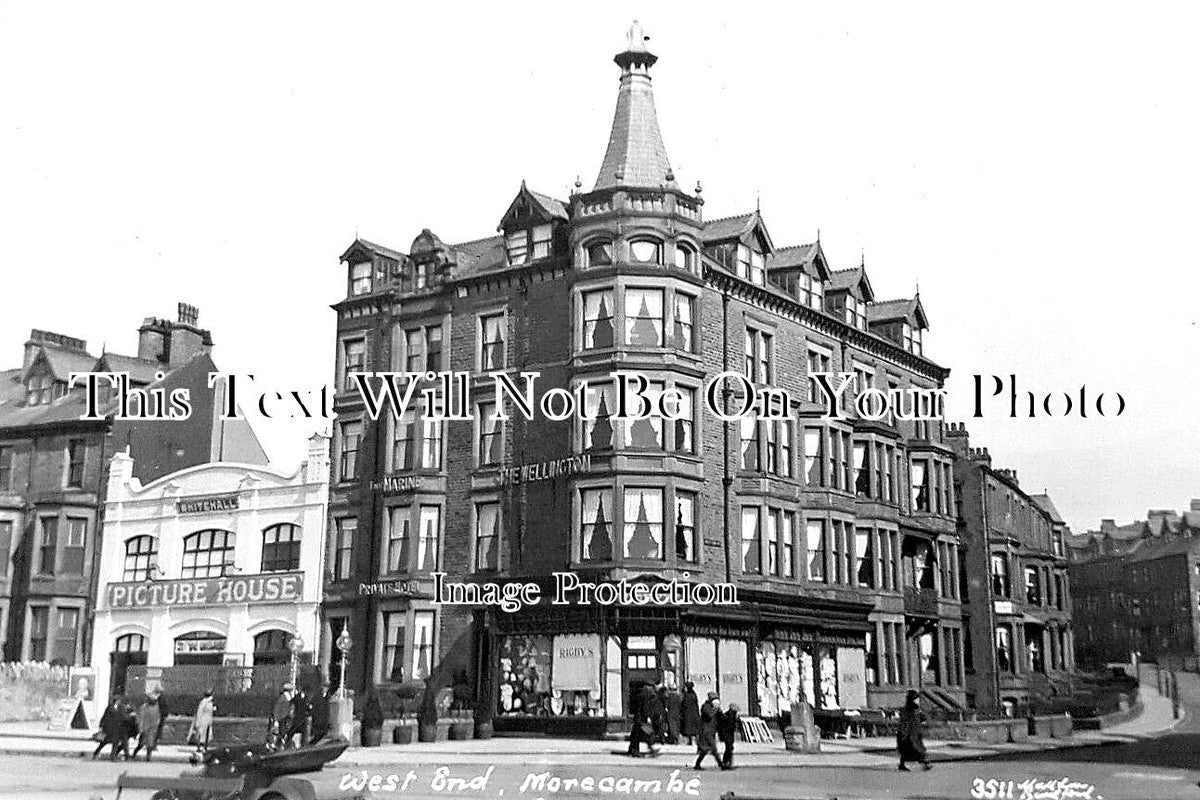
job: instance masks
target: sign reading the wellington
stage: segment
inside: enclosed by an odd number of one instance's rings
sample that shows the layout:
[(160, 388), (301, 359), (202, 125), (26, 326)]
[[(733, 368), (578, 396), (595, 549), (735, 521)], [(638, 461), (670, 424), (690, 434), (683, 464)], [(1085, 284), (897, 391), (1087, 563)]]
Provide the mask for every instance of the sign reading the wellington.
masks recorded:
[(225, 495), (180, 499), (176, 501), (177, 513), (182, 514), (219, 512), (239, 509), (238, 498), (236, 494)]
[(577, 455), (555, 460), (512, 467), (505, 467), (501, 469), (501, 483), (505, 486), (516, 484), (533, 482), (551, 479), (556, 477), (572, 475), (590, 470), (590, 455)]
[(302, 599), (303, 573), (275, 573), (269, 574), (206, 579), (114, 583), (108, 586), (108, 603), (110, 608), (129, 608), (206, 606), (248, 603), (293, 603)]

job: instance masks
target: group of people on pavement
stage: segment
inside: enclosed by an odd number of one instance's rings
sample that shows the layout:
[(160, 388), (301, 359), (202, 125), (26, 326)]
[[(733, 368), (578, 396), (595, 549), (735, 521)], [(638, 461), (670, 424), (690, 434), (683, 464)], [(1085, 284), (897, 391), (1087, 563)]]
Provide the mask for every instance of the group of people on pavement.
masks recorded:
[[(110, 759), (116, 761), (119, 755), (126, 760), (132, 760), (145, 748), (146, 760), (150, 761), (159, 739), (167, 714), (166, 702), (158, 690), (153, 690), (136, 709), (122, 697), (114, 697), (99, 720), (99, 730), (94, 738), (98, 740), (98, 744), (92, 756), (93, 760), (97, 759), (106, 746), (111, 747)], [(130, 742), (136, 739), (136, 744), (131, 754)]]
[[(662, 685), (654, 686), (647, 683), (634, 684), (630, 693), (630, 713), (632, 720), (628, 752), (629, 756), (638, 757), (643, 755), (641, 747), (644, 743), (651, 754), (662, 744), (677, 744), (684, 738), (687, 745), (696, 744), (698, 754), (694, 768), (701, 771), (703, 758), (710, 753), (722, 770), (733, 769), (734, 740), (740, 727), (739, 709), (735, 703), (723, 709), (717, 692), (710, 692), (705, 703), (701, 705), (692, 682), (686, 682), (682, 693)], [(723, 752), (718, 756), (717, 741), (723, 743)]]
[(290, 683), (284, 685), (275, 702), (271, 719), (269, 740), (277, 747), (284, 748), (303, 746), (321, 739), (328, 734), (330, 725), (329, 684), (324, 684), (320, 693), (312, 701), (302, 687), (295, 687)]

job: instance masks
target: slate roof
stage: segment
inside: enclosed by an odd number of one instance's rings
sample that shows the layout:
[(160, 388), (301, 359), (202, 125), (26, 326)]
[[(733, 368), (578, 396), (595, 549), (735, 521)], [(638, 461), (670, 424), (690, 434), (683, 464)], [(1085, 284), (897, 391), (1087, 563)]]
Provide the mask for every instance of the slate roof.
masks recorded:
[(1056, 524), (1062, 524), (1064, 521), (1052, 501), (1048, 494), (1037, 494), (1035, 495), (1029, 495), (1030, 500), (1040, 507), (1041, 509), (1049, 515)]
[(850, 268), (852, 269), (837, 270), (831, 271), (830, 283), (826, 290), (830, 292), (849, 290), (859, 282), (862, 270), (859, 268)]
[(870, 302), (867, 307), (867, 318), (869, 323), (907, 319), (911, 317), (916, 317), (921, 327), (927, 327), (928, 322), (918, 296), (912, 298)]
[(1136, 544), (1125, 557), (1128, 562), (1141, 562), (1185, 554), (1195, 547), (1200, 546), (1200, 540), (1190, 537), (1173, 537), (1165, 539), (1144, 539)]
[(769, 269), (779, 269), (800, 266), (806, 266), (812, 263), (820, 251), (819, 243), (809, 243), (778, 248), (768, 255), (766, 264)]
[(702, 234), (703, 241), (716, 241), (739, 237), (750, 230), (757, 216), (756, 212), (743, 214), (706, 221)]
[(101, 359), (96, 363), (97, 368), (102, 362), (113, 372), (129, 372), (132, 382), (146, 384), (154, 382), (156, 373), (163, 367), (159, 361), (142, 359), (135, 357), (106, 352), (102, 354)]
[(503, 234), (449, 246), (457, 253), (457, 262), (454, 269), (455, 277), (464, 277), (502, 270), (508, 267)]
[(91, 371), (96, 362), (96, 358), (87, 352), (65, 349), (46, 344), (40, 344), (41, 352), (49, 363), (52, 373), (56, 379), (67, 381), (71, 372), (84, 372)]
[(647, 188), (676, 185), (658, 123), (652, 87), (649, 79), (622, 74), (613, 121), (607, 148), (592, 191), (622, 186)]
[(352, 244), (340, 257), (339, 260), (344, 260), (357, 248), (362, 248), (373, 253), (397, 260), (404, 260), (405, 254), (387, 247), (359, 237)]
[(544, 194), (532, 190), (528, 190), (530, 195), (536, 200), (551, 217), (557, 218), (565, 221), (569, 219), (566, 203)]

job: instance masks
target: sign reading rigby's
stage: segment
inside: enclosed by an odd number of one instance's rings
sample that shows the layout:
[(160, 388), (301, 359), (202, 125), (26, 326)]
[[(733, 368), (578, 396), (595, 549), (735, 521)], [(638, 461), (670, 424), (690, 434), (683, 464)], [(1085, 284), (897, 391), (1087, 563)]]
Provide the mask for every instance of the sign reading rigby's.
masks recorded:
[(247, 603), (293, 603), (302, 600), (303, 573), (296, 572), (238, 576), (208, 579), (151, 581), (147, 582), (125, 582), (109, 584), (107, 593), (108, 607), (115, 609), (232, 605)]

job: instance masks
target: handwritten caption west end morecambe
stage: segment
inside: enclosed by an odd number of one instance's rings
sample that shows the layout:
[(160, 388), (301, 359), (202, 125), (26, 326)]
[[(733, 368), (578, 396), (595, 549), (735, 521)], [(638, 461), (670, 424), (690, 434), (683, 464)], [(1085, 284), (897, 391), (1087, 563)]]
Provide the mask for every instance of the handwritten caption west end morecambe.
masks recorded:
[[(492, 401), (496, 407), (491, 420), (507, 421), (513, 412), (529, 421), (539, 414), (552, 421), (606, 418), (617, 421), (650, 419), (683, 420), (690, 418), (698, 391), (709, 414), (727, 423), (751, 417), (766, 420), (790, 420), (792, 409), (804, 406), (787, 388), (757, 385), (742, 372), (722, 371), (694, 389), (662, 385), (637, 372), (613, 371), (608, 378), (580, 382), (570, 388), (553, 386), (538, 393), (540, 372), (490, 373), (484, 376), (461, 372), (352, 372), (347, 375), (372, 420), (385, 413), (401, 419), (410, 409), (432, 422), (475, 420), (476, 400)], [(812, 372), (807, 375), (814, 390), (806, 405), (819, 408), (824, 419), (844, 419), (850, 407), (863, 420), (943, 420), (946, 389), (917, 387), (878, 389), (857, 372)], [(159, 372), (155, 383), (145, 388), (131, 386), (128, 372), (88, 372), (69, 375), (72, 388), (78, 381), (85, 386), (86, 410), (80, 419), (186, 420), (193, 411), (188, 388), (167, 389)], [(208, 386), (221, 389), (220, 420), (244, 420), (247, 409), (264, 419), (333, 418), (333, 393), (327, 385), (314, 390), (262, 390), (252, 374), (208, 373)], [(1009, 418), (1047, 416), (1121, 415), (1126, 407), (1121, 393), (1090, 395), (1085, 385), (1076, 392), (1018, 392), (1016, 376), (992, 376), (988, 402), (998, 397)], [(983, 375), (974, 375), (974, 418), (984, 417), (985, 383)], [(484, 378), (492, 384), (477, 398), (476, 382)]]

